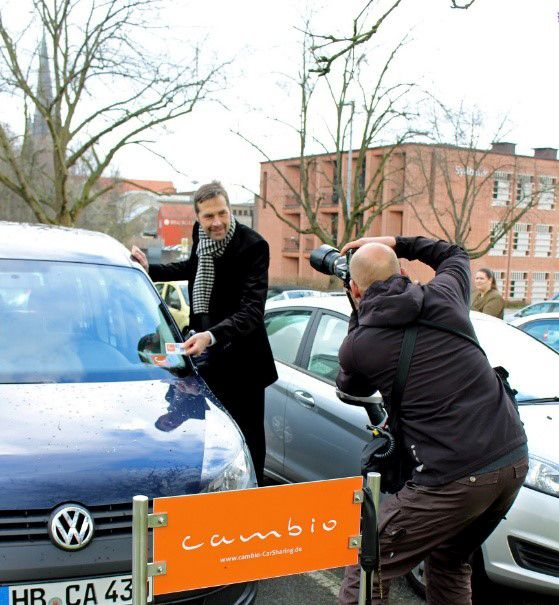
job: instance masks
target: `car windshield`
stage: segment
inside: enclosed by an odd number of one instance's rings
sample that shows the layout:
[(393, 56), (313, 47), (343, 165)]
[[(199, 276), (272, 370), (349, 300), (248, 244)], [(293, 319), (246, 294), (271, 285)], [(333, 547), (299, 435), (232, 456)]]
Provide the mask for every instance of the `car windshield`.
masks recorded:
[(492, 366), (502, 366), (510, 373), (509, 380), (512, 387), (518, 391), (517, 398), (519, 402), (535, 399), (553, 398), (559, 395), (559, 355), (555, 352), (531, 336), (514, 327), (502, 322), (472, 318), (478, 338), (488, 357)]
[(183, 373), (191, 371), (191, 365), (181, 355), (166, 355), (165, 344), (183, 340), (146, 276), (140, 271), (132, 268), (65, 262), (0, 260), (0, 383), (76, 382), (104, 382), (153, 379), (160, 378), (170, 370)]

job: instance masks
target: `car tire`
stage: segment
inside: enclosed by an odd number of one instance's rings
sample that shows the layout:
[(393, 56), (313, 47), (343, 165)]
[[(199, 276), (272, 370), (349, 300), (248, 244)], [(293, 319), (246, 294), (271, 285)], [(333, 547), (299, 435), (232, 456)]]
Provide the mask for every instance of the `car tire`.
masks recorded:
[[(483, 557), (481, 549), (477, 549), (469, 560), (472, 567), (472, 599), (473, 605), (482, 605), (492, 601), (487, 601), (488, 597), (493, 593), (495, 586), (488, 577), (485, 572)], [(406, 576), (408, 583), (414, 592), (420, 597), (426, 599), (425, 572), (424, 560), (413, 568)]]
[(420, 597), (424, 599), (426, 598), (425, 582), (424, 571), (424, 561), (422, 561), (409, 572), (406, 576), (408, 583), (414, 592)]

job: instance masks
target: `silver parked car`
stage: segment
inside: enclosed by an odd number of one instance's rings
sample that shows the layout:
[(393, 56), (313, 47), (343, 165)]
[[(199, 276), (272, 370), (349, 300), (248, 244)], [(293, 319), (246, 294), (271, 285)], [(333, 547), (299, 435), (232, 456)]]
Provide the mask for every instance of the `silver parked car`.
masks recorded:
[[(334, 381), (338, 371), (338, 349), (347, 331), (350, 308), (348, 300), (337, 296), (267, 303), (265, 321), (279, 376), (278, 381), (266, 390), (267, 473), (276, 480), (294, 482), (358, 475), (361, 449), (369, 437), (366, 428), (368, 417), (363, 409), (341, 403), (336, 397)], [(510, 382), (519, 392), (520, 411), (529, 440), (530, 468), (526, 482), (510, 512), (482, 547), (484, 567), (489, 578), (500, 583), (559, 595), (559, 420), (559, 355), (533, 338), (502, 321), (473, 311), (472, 318), (477, 335), (493, 366), (504, 366), (510, 373)]]

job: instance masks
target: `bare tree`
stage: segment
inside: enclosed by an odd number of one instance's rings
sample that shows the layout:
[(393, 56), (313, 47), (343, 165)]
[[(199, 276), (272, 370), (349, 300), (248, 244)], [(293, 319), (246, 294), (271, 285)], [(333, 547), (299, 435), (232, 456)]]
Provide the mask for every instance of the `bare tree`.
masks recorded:
[[(120, 178), (119, 174), (115, 173), (111, 178), (119, 184), (100, 198), (96, 202), (84, 208), (76, 223), (77, 227), (103, 232), (115, 238), (128, 247), (136, 238), (148, 235), (153, 238), (157, 232), (157, 220), (160, 203), (159, 199), (160, 195), (147, 189), (142, 190), (135, 182), (133, 191), (124, 191), (120, 185), (130, 182)], [(103, 183), (97, 186), (103, 187)]]
[(458, 2), (455, 0), (451, 0), (451, 8), (457, 9), (461, 9), (466, 10), (472, 6), (476, 0), (471, 0), (463, 2)]
[[(260, 203), (268, 205), (277, 217), (298, 234), (316, 235), (322, 242), (341, 247), (347, 242), (366, 233), (374, 219), (391, 205), (404, 202), (403, 173), (401, 168), (393, 168), (391, 160), (401, 146), (413, 133), (408, 127), (411, 114), (405, 107), (406, 98), (413, 85), (408, 83), (388, 84), (390, 69), (401, 44), (391, 52), (374, 78), (370, 77), (364, 56), (351, 52), (346, 54), (339, 68), (322, 78), (313, 69), (316, 59), (313, 51), (314, 39), (306, 32), (303, 44), (302, 62), (297, 82), (300, 99), (298, 125), (292, 128), (296, 134), (298, 143), (298, 176), (295, 180), (286, 173), (282, 161), (271, 158), (262, 146), (248, 139), (241, 133), (236, 133), (258, 151), (270, 164), (272, 170), (289, 191), (290, 204), (302, 207), (305, 222), (299, 223), (283, 211), (284, 200), (274, 200), (261, 192), (255, 194)], [(328, 97), (334, 118), (326, 140), (312, 134), (311, 121), (317, 123), (319, 115), (313, 102), (317, 94), (317, 87), (323, 87), (322, 93)], [(352, 173), (348, 200), (346, 164), (350, 153), (346, 145), (348, 130), (354, 127), (357, 133), (357, 143), (352, 151)], [(384, 146), (381, 156), (375, 165), (367, 165), (367, 149), (391, 139), (391, 144)], [(318, 156), (309, 153), (310, 147), (322, 150)], [(320, 188), (316, 186), (317, 177), (328, 186)], [(387, 194), (391, 182), (394, 192)], [(393, 135), (398, 128), (402, 134)], [(330, 212), (336, 206), (338, 213)]]
[[(402, 0), (391, 0), (386, 10), (379, 16), (369, 19), (375, 4), (379, 4), (378, 0), (367, 0), (361, 10), (353, 21), (351, 34), (347, 36), (339, 36), (331, 34), (313, 34), (316, 41), (313, 49), (316, 53), (316, 65), (314, 69), (318, 74), (323, 76), (329, 73), (335, 61), (353, 51), (359, 46), (367, 42), (377, 33), (384, 22), (402, 2)], [(451, 0), (451, 9), (469, 9), (476, 0), (470, 0), (463, 2)]]
[[(33, 214), (29, 208), (23, 201), (10, 190), (0, 184), (0, 220), (20, 222), (27, 222), (33, 220)], [(21, 151), (18, 147), (18, 139), (7, 124), (0, 125), (4, 132), (7, 140), (14, 150), (18, 155)], [(5, 162), (0, 153), (0, 173), (3, 172), (14, 176), (9, 165)]]
[[(39, 23), (44, 36), (38, 56), (27, 53), (22, 42), (29, 33), (13, 34), (6, 22), (6, 11), (0, 11), (0, 92), (21, 106), (26, 128), (23, 142), (16, 146), (0, 123), (0, 183), (27, 204), (39, 222), (74, 226), (81, 211), (114, 187), (115, 181), (98, 187), (98, 179), (110, 165), (116, 153), (128, 146), (143, 143), (148, 132), (187, 114), (205, 97), (221, 71), (219, 67), (203, 68), (198, 47), (180, 65), (174, 64), (166, 57), (154, 56), (143, 47), (141, 39), (152, 27), (156, 6), (152, 0), (32, 0), (34, 21)], [(37, 86), (34, 75), (38, 61), (40, 66)], [(164, 36), (164, 31), (158, 30), (155, 35)]]
[[(408, 161), (411, 169), (407, 187), (410, 194), (409, 203), (424, 231), (434, 237), (441, 237), (464, 248), (473, 259), (484, 255), (513, 228), (516, 222), (537, 204), (545, 188), (531, 181), (528, 187), (520, 187), (517, 194), (513, 195), (513, 178), (516, 172), (516, 156), (498, 155), (490, 149), (482, 149), (480, 138), (483, 128), (483, 116), (479, 110), (466, 109), (463, 104), (456, 110), (450, 109), (438, 101), (434, 106), (429, 130), (431, 145), (417, 145), (414, 152), (408, 154)], [(479, 208), (488, 202), (489, 198), (494, 201), (492, 226), (481, 238), (473, 240), (472, 220), (479, 215)], [(501, 141), (506, 123), (504, 119), (493, 132), (493, 141)]]

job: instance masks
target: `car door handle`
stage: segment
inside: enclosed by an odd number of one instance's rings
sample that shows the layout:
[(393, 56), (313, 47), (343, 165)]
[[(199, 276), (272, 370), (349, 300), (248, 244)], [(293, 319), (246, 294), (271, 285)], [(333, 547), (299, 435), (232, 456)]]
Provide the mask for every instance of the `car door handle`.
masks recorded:
[(297, 390), (293, 392), (294, 398), (305, 406), (308, 407), (314, 407), (315, 405), (314, 399), (312, 395), (307, 392), (301, 390)]

